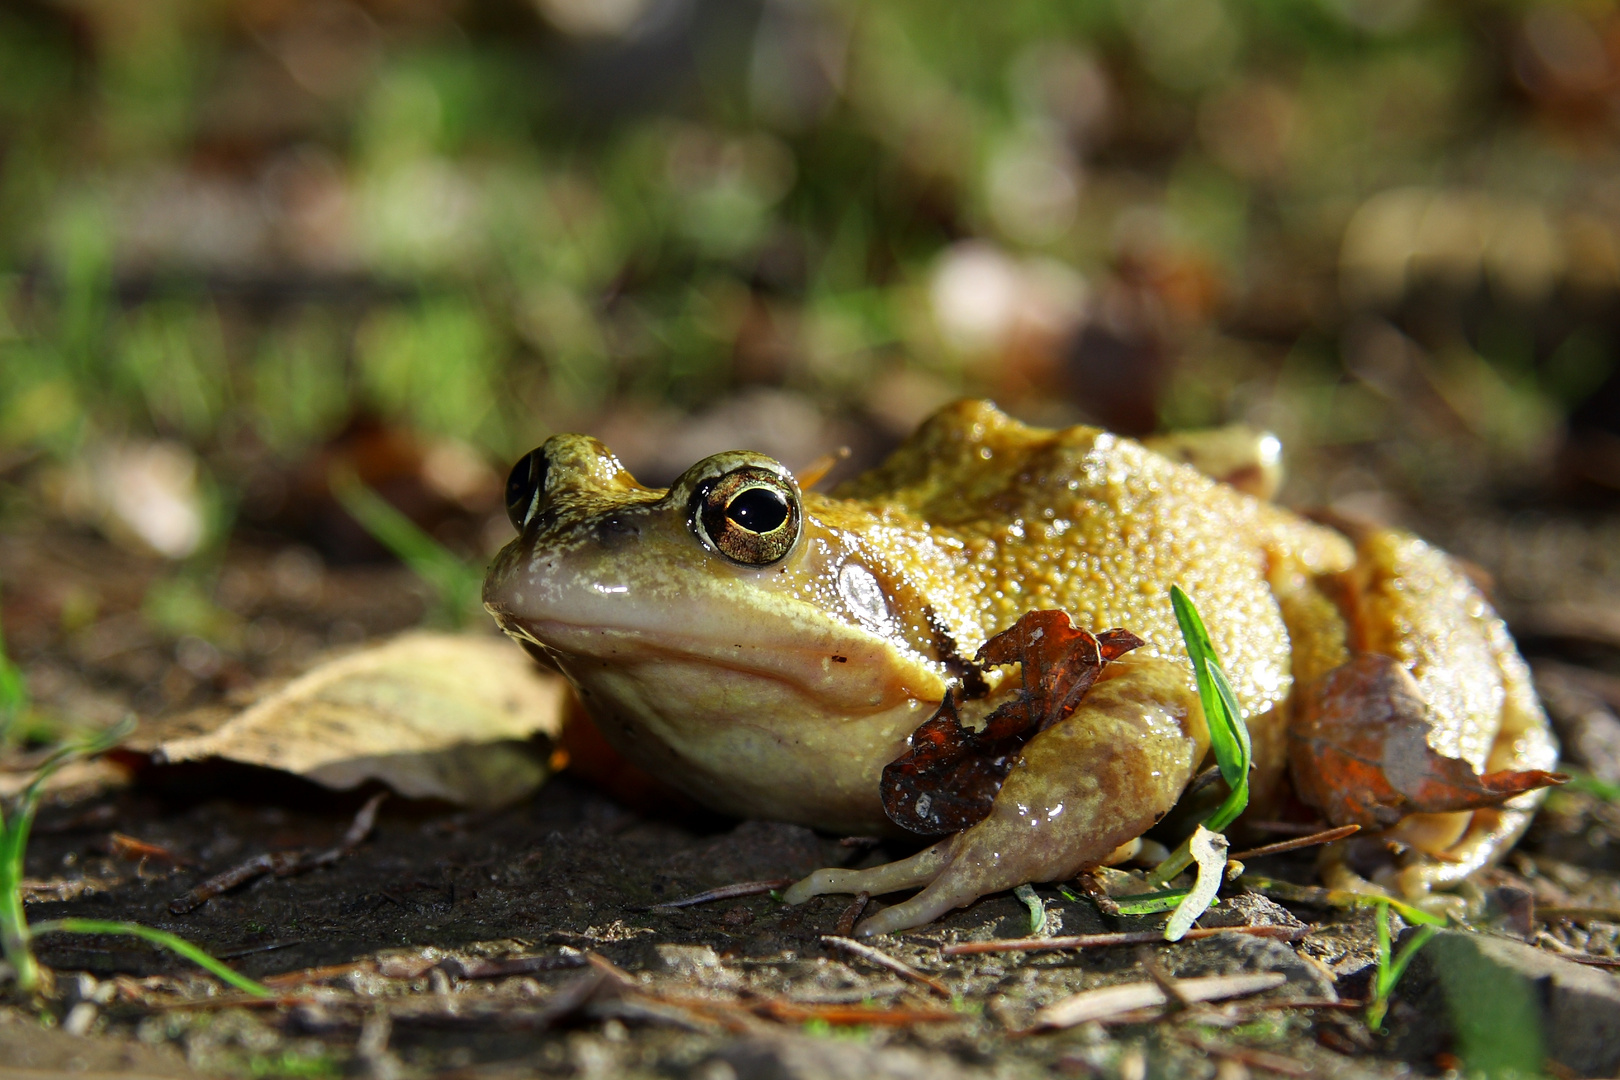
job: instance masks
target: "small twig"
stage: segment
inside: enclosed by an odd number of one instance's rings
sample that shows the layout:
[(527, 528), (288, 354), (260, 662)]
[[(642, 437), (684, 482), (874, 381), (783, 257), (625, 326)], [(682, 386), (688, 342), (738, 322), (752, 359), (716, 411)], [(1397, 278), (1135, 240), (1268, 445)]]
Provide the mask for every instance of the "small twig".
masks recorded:
[[(1170, 996), (1152, 982), (1145, 981), (1082, 991), (1037, 1011), (1031, 1030), (1073, 1027), (1090, 1020), (1103, 1020), (1146, 1008), (1161, 1007), (1168, 1003)], [(1179, 981), (1176, 989), (1184, 1002), (1204, 1002), (1244, 996), (1277, 988), (1287, 981), (1281, 973), (1252, 974), (1198, 977)]]
[(1620, 908), (1569, 906), (1539, 906), (1534, 910), (1537, 918), (1544, 921), (1550, 921), (1556, 919), (1564, 919), (1574, 922), (1598, 921), (1620, 923)]
[(533, 956), (496, 960), (482, 960), (464, 961), (457, 958), (449, 958), (437, 965), (452, 977), (462, 979), (476, 979), (497, 978), (587, 966), (588, 960), (582, 952), (573, 952), (544, 956)]
[(1254, 822), (1245, 822), (1245, 827), (1250, 830), (1288, 835), (1307, 835), (1322, 831), (1323, 822), (1302, 823), (1278, 821), (1258, 821)]
[(1582, 953), (1572, 953), (1570, 954), (1561, 954), (1563, 958), (1573, 962), (1589, 966), (1608, 968), (1620, 968), (1620, 958), (1612, 957), (1603, 957)]
[(1343, 839), (1360, 831), (1361, 825), (1352, 824), (1246, 850), (1229, 855), (1229, 859), (1243, 861), (1287, 852)]
[(782, 878), (759, 881), (738, 883), (720, 887), (673, 901), (653, 905), (647, 910), (661, 910), (687, 907), (722, 900), (761, 894), (793, 884), (796, 878)]
[[(1162, 930), (1082, 935), (1041, 939), (1002, 939), (945, 946), (940, 950), (943, 956), (954, 956), (987, 953), (1071, 949), (1136, 944), (1164, 943)], [(1188, 931), (1181, 940), (1188, 941), (1229, 934), (1243, 934), (1280, 940), (1291, 943), (1301, 939), (1310, 932), (1310, 927), (1264, 926), (1242, 926), (1219, 928), (1195, 928)]]
[(1220, 778), (1220, 771), (1218, 766), (1212, 765), (1195, 776), (1183, 790), (1183, 797), (1198, 792)]
[(361, 807), (338, 846), (314, 856), (308, 865), (312, 867), (329, 865), (349, 856), (369, 835), (374, 827), (378, 808), (387, 797), (386, 791), (374, 795)]
[(853, 933), (856, 924), (863, 913), (870, 899), (870, 893), (863, 891), (856, 894), (853, 900), (841, 915), (836, 925), (835, 932), (837, 936), (847, 937)]
[(109, 847), (113, 856), (129, 861), (137, 861), (147, 859), (153, 859), (177, 866), (197, 866), (196, 860), (179, 854), (163, 846), (151, 843), (114, 831), (110, 836)]
[(797, 477), (802, 490), (811, 490), (833, 470), (838, 464), (851, 456), (851, 447), (843, 446), (831, 452), (820, 456), (798, 472)]
[(1306, 1010), (1319, 1009), (1353, 1011), (1365, 1008), (1368, 1002), (1362, 999), (1297, 999), (1249, 1004), (1231, 1007), (1238, 1015), (1245, 1016), (1271, 1011), (1288, 1010)]
[(204, 881), (180, 897), (170, 900), (169, 909), (175, 915), (188, 913), (209, 900), (241, 885), (269, 873), (279, 873), (281, 868), (296, 865), (302, 856), (302, 852), (284, 852), (272, 854), (262, 854)]
[(952, 991), (942, 982), (881, 951), (846, 937), (831, 935), (822, 935), (820, 939), (823, 943), (842, 950), (911, 981), (927, 987), (949, 1000), (954, 997)]
[(169, 902), (169, 911), (178, 915), (190, 912), (209, 900), (266, 874), (284, 877), (312, 868), (334, 864), (352, 853), (374, 828), (377, 808), (386, 797), (386, 793), (379, 793), (367, 801), (357, 814), (338, 846), (313, 855), (305, 850), (262, 854), (204, 881), (183, 895)]
[(899, 1008), (879, 1009), (850, 1005), (805, 1005), (781, 999), (769, 999), (755, 1004), (752, 1011), (784, 1023), (803, 1023), (807, 1021), (819, 1021), (832, 1025), (844, 1025), (906, 1027), (919, 1023), (962, 1021), (964, 1014), (948, 1011)]
[(233, 950), (215, 953), (215, 958), (223, 960), (237, 959), (244, 956), (273, 951), (306, 943), (310, 939), (290, 939), (249, 946), (243, 946)]
[(1163, 966), (1153, 953), (1144, 949), (1141, 954), (1139, 965), (1165, 996), (1167, 1009), (1166, 1016), (1185, 1011), (1193, 1002), (1180, 991), (1177, 981)]
[(1076, 880), (1082, 891), (1098, 908), (1105, 915), (1117, 917), (1122, 914), (1119, 906), (1093, 871), (1087, 871), (1080, 874)]
[(599, 994), (615, 992), (620, 983), (610, 972), (592, 963), (590, 969), (575, 977), (550, 995), (532, 1017), (526, 1018), (534, 1028), (544, 1029), (578, 1011)]
[(345, 976), (358, 971), (372, 970), (375, 966), (370, 963), (362, 961), (304, 969), (270, 976), (262, 980), (265, 985), (275, 988), (288, 988)]
[(1208, 1054), (1225, 1058), (1244, 1065), (1288, 1076), (1305, 1076), (1312, 1072), (1311, 1066), (1295, 1059), (1264, 1051), (1244, 1047), (1232, 1046), (1202, 1039), (1190, 1032), (1176, 1031), (1173, 1035), (1179, 1040)]
[(312, 1003), (319, 999), (300, 993), (290, 993), (285, 995), (262, 997), (232, 994), (225, 994), (204, 998), (185, 998), (180, 1000), (141, 1003), (143, 1008), (155, 1011), (183, 1010), (188, 1011), (214, 1011), (229, 1008), (247, 1008), (284, 1007)]

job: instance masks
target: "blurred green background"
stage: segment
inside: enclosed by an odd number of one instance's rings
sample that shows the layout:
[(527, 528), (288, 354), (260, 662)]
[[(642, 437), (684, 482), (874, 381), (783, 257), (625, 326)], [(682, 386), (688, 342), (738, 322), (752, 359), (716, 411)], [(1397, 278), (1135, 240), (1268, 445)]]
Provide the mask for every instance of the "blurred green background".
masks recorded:
[(507, 462), (555, 430), (586, 430), (606, 439), (645, 482), (666, 482), (703, 453), (748, 444), (798, 467), (841, 444), (869, 463), (936, 406), (961, 394), (988, 395), (1027, 420), (1099, 422), (1128, 433), (1240, 421), (1277, 431), (1290, 451), (1290, 502), (1344, 505), (1415, 523), (1555, 506), (1606, 512), (1620, 494), (1620, 18), (1611, 2), (1496, 3), (1483, 0), (1009, 0), (985, 7), (895, 0), (5, 0), (0, 7), (0, 466), (17, 491), (183, 559), (235, 529), (304, 537), (328, 558), (365, 558), (363, 538), (321, 519), (323, 471), (340, 460), (463, 554), (482, 556), (506, 535), (496, 486)]

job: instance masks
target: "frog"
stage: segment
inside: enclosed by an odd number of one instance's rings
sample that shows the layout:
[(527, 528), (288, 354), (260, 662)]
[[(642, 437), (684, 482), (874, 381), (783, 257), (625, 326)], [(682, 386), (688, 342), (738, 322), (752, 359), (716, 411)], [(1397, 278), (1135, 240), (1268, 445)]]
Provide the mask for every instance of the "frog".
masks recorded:
[[(1416, 535), (1390, 527), (1313, 520), (1275, 504), (1277, 440), (1264, 436), (1249, 460), (1234, 454), (1231, 434), (1130, 439), (1093, 426), (1029, 427), (985, 401), (965, 400), (938, 410), (880, 464), (824, 495), (767, 454), (724, 451), (696, 463), (666, 489), (642, 486), (603, 443), (583, 434), (555, 434), (516, 464), (507, 483), (507, 507), (518, 534), (491, 562), (482, 598), (501, 630), (564, 674), (604, 739), (631, 762), (720, 814), (795, 823), (840, 835), (895, 835), (879, 795), (882, 773), (948, 695), (972, 686), (980, 717), (1014, 686), (1009, 671), (976, 664), (979, 647), (1031, 610), (1062, 609), (1076, 627), (1125, 627), (1144, 644), (1106, 665), (1074, 711), (1024, 744), (983, 819), (906, 857), (868, 869), (820, 869), (784, 891), (790, 905), (827, 893), (914, 894), (865, 918), (855, 930), (864, 937), (921, 927), (979, 898), (1028, 883), (1061, 881), (1128, 856), (1209, 768), (1210, 738), (1191, 663), (1169, 595), (1175, 583), (1195, 602), (1229, 678), (1252, 742), (1251, 808), (1278, 806), (1288, 793), (1289, 732), (1324, 681), (1364, 654), (1388, 657), (1430, 710), (1429, 746), (1478, 770), (1551, 768), (1559, 751), (1509, 630), (1463, 565)], [(1538, 801), (1534, 791), (1484, 810), (1406, 815), (1377, 837), (1388, 863), (1367, 869), (1337, 845), (1319, 868), (1325, 884), (1418, 897), (1453, 886), (1502, 855), (1525, 829)]]

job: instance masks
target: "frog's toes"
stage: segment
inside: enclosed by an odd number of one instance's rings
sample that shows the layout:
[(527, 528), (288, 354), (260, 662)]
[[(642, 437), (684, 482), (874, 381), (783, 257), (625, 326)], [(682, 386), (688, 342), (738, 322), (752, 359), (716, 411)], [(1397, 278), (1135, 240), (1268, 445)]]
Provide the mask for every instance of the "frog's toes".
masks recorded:
[(955, 908), (966, 906), (987, 892), (999, 891), (999, 887), (986, 888), (984, 883), (974, 872), (963, 873), (954, 861), (918, 894), (902, 903), (883, 909), (859, 923), (855, 929), (856, 936), (867, 937), (896, 932), (925, 924), (944, 915)]
[(877, 895), (926, 885), (934, 880), (948, 861), (949, 841), (942, 841), (906, 859), (863, 870), (850, 870), (833, 868), (818, 870), (785, 890), (782, 896), (787, 903), (794, 905), (804, 902), (814, 896), (832, 893), (852, 894), (862, 892)]

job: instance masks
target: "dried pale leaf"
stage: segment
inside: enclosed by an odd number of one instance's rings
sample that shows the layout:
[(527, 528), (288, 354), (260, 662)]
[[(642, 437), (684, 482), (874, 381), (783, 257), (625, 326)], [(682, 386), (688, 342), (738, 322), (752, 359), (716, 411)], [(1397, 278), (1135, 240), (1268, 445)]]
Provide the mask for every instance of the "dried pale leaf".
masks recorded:
[(569, 691), (561, 677), (541, 671), (521, 652), (499, 638), (412, 631), (388, 642), (324, 662), (205, 733), (194, 733), (195, 720), (182, 716), (175, 725), (194, 730), (174, 737), (147, 737), (144, 747), (159, 764), (217, 758), (286, 771), (335, 789), (348, 789), (374, 778), (406, 797), (439, 799), (480, 808), (504, 805), (530, 794), (545, 778), (545, 767), (522, 743), (538, 733), (556, 738)]
[[(1169, 1000), (1164, 990), (1156, 983), (1145, 981), (1081, 992), (1041, 1009), (1033, 1019), (1036, 1028), (1068, 1028), (1093, 1020), (1100, 1020), (1141, 1009), (1165, 1005)], [(1279, 987), (1287, 981), (1284, 973), (1270, 973), (1212, 976), (1175, 980), (1174, 988), (1181, 999), (1187, 1002), (1215, 1001), (1250, 995)]]
[(1302, 716), (1289, 730), (1290, 768), (1296, 792), (1335, 826), (1357, 824), (1365, 828), (1391, 827), (1408, 814), (1452, 812), (1498, 806), (1520, 793), (1565, 782), (1568, 777), (1539, 770), (1503, 771), (1481, 775), (1468, 762), (1440, 755), (1427, 743), (1433, 717), (1413, 677), (1397, 660), (1378, 654), (1362, 654), (1327, 673), (1305, 692)]
[(1194, 887), (1175, 909), (1164, 930), (1165, 941), (1178, 942), (1191, 927), (1193, 922), (1206, 911), (1214, 900), (1223, 878), (1227, 859), (1228, 841), (1223, 834), (1209, 831), (1202, 825), (1198, 825), (1188, 844), (1190, 853), (1198, 868)]

